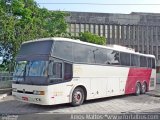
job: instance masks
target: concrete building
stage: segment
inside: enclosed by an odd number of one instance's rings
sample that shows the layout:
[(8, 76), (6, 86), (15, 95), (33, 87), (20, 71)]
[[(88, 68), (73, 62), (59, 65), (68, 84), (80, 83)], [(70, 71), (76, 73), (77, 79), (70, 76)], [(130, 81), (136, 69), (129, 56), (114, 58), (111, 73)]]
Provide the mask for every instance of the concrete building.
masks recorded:
[(154, 13), (137, 13), (133, 12), (129, 14), (124, 14), (104, 13), (98, 13), (78, 12), (70, 12), (70, 16), (66, 18), (67, 21), (69, 25), (68, 30), (72, 35), (78, 36), (80, 32), (88, 31), (92, 33), (97, 34), (101, 36), (105, 36), (107, 39), (107, 44), (116, 44), (125, 46), (133, 48), (136, 51), (147, 54), (154, 54), (156, 57), (157, 61), (157, 65), (160, 66), (160, 14)]

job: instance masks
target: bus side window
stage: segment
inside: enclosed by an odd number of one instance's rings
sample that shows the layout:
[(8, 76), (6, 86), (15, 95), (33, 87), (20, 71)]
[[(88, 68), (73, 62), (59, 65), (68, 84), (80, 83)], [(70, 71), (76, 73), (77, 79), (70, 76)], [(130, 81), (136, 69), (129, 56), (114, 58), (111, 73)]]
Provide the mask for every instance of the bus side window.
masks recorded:
[(71, 80), (73, 76), (73, 73), (72, 64), (66, 63), (64, 63), (64, 80)]
[(152, 68), (155, 69), (155, 60), (156, 59), (152, 58)]
[(50, 78), (57, 79), (61, 79), (62, 77), (62, 63), (60, 62), (52, 62), (49, 67), (50, 68), (49, 71), (49, 75), (52, 77)]
[(152, 59), (150, 58), (148, 58), (148, 68), (152, 68)]

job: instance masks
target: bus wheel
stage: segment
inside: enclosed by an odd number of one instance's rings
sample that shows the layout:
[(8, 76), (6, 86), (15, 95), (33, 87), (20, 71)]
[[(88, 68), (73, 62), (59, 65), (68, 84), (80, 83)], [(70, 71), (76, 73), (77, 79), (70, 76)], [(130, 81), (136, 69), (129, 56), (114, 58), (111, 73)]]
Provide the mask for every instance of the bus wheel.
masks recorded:
[(142, 95), (143, 93), (144, 95), (147, 90), (147, 87), (146, 82), (143, 82), (141, 90)]
[(141, 86), (140, 83), (137, 83), (136, 86), (135, 94), (136, 96), (140, 95), (141, 90)]
[(78, 106), (82, 104), (84, 100), (85, 95), (84, 97), (84, 92), (82, 88), (80, 87), (76, 87), (78, 88), (75, 88), (72, 94), (72, 100), (71, 105), (74, 106)]

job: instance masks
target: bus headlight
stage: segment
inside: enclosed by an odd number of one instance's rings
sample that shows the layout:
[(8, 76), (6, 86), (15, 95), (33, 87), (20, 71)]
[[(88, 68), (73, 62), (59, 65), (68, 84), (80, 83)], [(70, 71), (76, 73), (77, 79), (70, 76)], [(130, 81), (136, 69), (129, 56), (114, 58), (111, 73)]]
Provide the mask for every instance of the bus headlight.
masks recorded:
[(12, 92), (17, 92), (17, 88), (12, 88)]
[(34, 90), (33, 93), (33, 94), (38, 95), (45, 95), (45, 92), (43, 91), (38, 91)]

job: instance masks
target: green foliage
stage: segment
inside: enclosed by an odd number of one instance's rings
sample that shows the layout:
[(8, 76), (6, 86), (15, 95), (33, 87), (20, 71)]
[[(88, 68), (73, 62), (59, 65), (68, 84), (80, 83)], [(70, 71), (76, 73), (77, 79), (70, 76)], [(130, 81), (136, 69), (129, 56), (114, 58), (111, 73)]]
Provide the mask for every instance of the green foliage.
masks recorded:
[(106, 43), (106, 38), (104, 37), (99, 36), (91, 33), (89, 32), (83, 32), (85, 33), (80, 33), (79, 39), (83, 41), (97, 44), (101, 45), (105, 45)]
[(6, 0), (0, 0), (0, 45), (1, 45), (6, 49), (7, 49), (11, 57), (10, 58), (3, 56), (4, 58), (4, 62), (13, 62), (22, 42), (29, 40), (47, 37), (60, 36), (66, 33), (67, 25), (65, 19), (65, 18), (68, 14), (64, 12), (58, 11), (50, 11), (44, 8), (40, 8), (34, 0), (11, 0), (10, 2), (6, 2)]
[(0, 67), (0, 71), (7, 71), (7, 67), (3, 64), (1, 64)]

